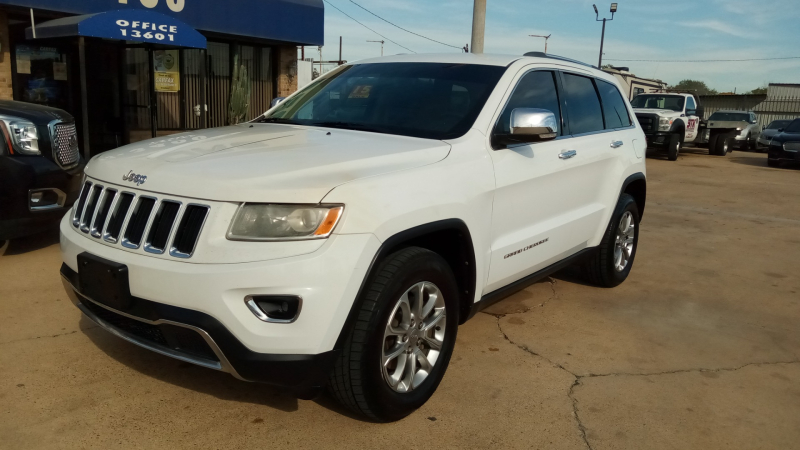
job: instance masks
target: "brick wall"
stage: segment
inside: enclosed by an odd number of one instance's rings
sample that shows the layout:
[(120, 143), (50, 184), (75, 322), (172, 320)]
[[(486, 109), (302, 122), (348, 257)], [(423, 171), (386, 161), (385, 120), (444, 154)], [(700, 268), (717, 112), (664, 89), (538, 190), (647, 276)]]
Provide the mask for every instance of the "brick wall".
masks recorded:
[(293, 93), (297, 90), (297, 48), (294, 46), (282, 46), (277, 48), (278, 54), (278, 64), (277, 95), (280, 97), (285, 97)]
[(11, 57), (8, 28), (8, 20), (6, 12), (0, 10), (0, 43), (2, 46), (2, 52), (0, 52), (0, 100), (13, 100), (11, 61)]

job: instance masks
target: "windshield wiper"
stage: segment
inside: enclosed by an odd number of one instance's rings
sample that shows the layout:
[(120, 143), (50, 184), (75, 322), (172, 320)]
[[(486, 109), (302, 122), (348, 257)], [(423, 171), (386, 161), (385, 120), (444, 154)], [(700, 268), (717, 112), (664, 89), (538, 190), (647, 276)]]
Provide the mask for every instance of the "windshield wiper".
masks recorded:
[(358, 124), (351, 123), (347, 122), (335, 121), (328, 121), (324, 122), (318, 122), (308, 123), (304, 125), (313, 126), (335, 128), (346, 129), (370, 132), (385, 133), (385, 131), (375, 128)]
[(264, 118), (258, 119), (257, 123), (270, 123), (291, 124), (299, 124), (299, 123), (290, 119), (281, 118), (275, 117), (267, 117), (269, 118)]

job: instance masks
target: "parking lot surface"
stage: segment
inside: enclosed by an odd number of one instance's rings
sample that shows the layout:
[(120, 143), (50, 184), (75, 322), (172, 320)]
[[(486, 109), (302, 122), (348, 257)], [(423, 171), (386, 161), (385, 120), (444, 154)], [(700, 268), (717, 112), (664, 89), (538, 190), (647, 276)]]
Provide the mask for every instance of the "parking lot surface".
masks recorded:
[(613, 289), (591, 288), (571, 269), (536, 284), (491, 307), (460, 328), (452, 362), (438, 391), (421, 410), (393, 424), (370, 424), (348, 414), (326, 395), (315, 401), (297, 400), (267, 386), (241, 382), (226, 374), (179, 362), (128, 344), (91, 324), (66, 298), (58, 273), (60, 262), (57, 232), (11, 242), (0, 262), (0, 449), (76, 448), (519, 448), (578, 449), (797, 448), (800, 434), (800, 170), (766, 168), (766, 154), (735, 152), (725, 157), (708, 156), (705, 150), (686, 148), (676, 163), (654, 155), (648, 160), (648, 197), (634, 269), (625, 284)]

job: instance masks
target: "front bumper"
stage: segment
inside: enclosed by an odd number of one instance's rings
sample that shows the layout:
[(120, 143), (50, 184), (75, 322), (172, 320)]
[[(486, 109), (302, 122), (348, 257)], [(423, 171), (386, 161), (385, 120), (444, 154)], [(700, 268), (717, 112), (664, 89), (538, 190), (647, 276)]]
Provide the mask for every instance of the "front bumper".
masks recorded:
[[(67, 291), (81, 310), (91, 319), (113, 333), (131, 342), (166, 355), (207, 367), (228, 372), (241, 379), (286, 387), (299, 391), (322, 385), (336, 356), (335, 346), (370, 263), (379, 246), (379, 240), (372, 234), (334, 235), (315, 253), (280, 259), (234, 264), (200, 264), (183, 261), (172, 261), (128, 252), (101, 244), (75, 231), (67, 217), (61, 225), (61, 244), (64, 263), (61, 272)], [(106, 260), (126, 265), (129, 279), (131, 304), (122, 310), (108, 307), (105, 299), (89, 299), (81, 294), (78, 255), (84, 252)], [(303, 309), (294, 323), (270, 323), (259, 320), (244, 303), (246, 295), (297, 295), (303, 297)], [(185, 338), (194, 342), (187, 347), (176, 344), (180, 339), (176, 327), (181, 328)], [(268, 251), (270, 243), (254, 243)], [(184, 330), (189, 330), (194, 338), (187, 337)]]
[(782, 144), (778, 146), (770, 146), (768, 150), (768, 159), (773, 161), (784, 162), (800, 162), (800, 151), (784, 150)]
[(651, 132), (645, 133), (646, 142), (648, 147), (666, 147), (668, 144), (672, 133), (668, 132), (662, 132)]
[[(79, 195), (81, 176), (84, 166), (82, 162), (77, 166), (69, 170), (64, 170), (51, 160), (41, 156), (0, 156), (0, 216), (0, 240), (12, 239), (36, 233), (57, 224)], [(31, 191), (38, 190), (57, 191), (64, 194), (62, 205), (35, 210), (31, 208), (30, 199)]]

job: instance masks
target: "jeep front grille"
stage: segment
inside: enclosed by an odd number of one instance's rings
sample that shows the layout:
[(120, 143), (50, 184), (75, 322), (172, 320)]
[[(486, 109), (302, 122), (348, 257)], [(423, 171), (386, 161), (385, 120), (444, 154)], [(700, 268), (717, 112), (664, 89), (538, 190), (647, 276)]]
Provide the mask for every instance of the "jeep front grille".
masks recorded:
[(68, 167), (74, 165), (79, 160), (79, 150), (76, 127), (74, 123), (56, 123), (51, 130), (51, 137), (55, 158), (58, 164), (63, 167)]
[(167, 251), (172, 257), (189, 258), (193, 254), (203, 226), (209, 211), (209, 205), (191, 204), (185, 205), (178, 201), (121, 191), (114, 188), (107, 188), (91, 181), (86, 181), (73, 211), (72, 223), (77, 229), (97, 239), (101, 239), (111, 244), (119, 244), (130, 249), (137, 249), (141, 247), (147, 252), (161, 254)]

